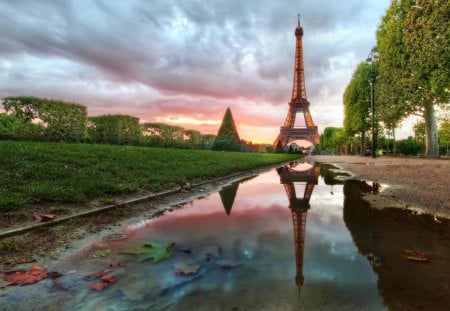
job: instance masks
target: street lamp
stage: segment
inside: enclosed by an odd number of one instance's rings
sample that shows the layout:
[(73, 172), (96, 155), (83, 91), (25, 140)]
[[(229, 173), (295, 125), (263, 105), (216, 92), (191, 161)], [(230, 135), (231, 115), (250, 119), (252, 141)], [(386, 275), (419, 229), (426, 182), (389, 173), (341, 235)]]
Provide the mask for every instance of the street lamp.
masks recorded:
[(375, 75), (373, 71), (373, 63), (375, 59), (378, 55), (377, 46), (373, 47), (369, 54), (367, 59), (366, 60), (367, 63), (370, 63), (371, 67), (370, 66), (371, 70), (369, 81), (370, 85), (371, 97), (371, 114), (372, 136), (372, 147), (371, 154), (372, 158), (376, 158), (376, 146), (377, 146), (376, 142), (377, 138), (376, 139), (375, 120)]

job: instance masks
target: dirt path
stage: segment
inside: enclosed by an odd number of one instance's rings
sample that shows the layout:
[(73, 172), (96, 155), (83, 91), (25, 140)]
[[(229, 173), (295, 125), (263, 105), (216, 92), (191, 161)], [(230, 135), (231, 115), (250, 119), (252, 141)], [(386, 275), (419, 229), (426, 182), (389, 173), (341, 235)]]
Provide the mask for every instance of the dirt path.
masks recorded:
[(373, 207), (378, 208), (394, 207), (411, 209), (421, 213), (426, 213), (450, 219), (450, 159), (435, 159), (400, 157), (380, 157), (373, 159), (368, 157), (352, 156), (307, 156), (304, 161), (323, 162), (333, 164), (343, 169), (352, 173), (357, 178), (375, 182), (382, 184), (382, 192), (377, 195), (369, 195), (365, 198), (370, 202)]

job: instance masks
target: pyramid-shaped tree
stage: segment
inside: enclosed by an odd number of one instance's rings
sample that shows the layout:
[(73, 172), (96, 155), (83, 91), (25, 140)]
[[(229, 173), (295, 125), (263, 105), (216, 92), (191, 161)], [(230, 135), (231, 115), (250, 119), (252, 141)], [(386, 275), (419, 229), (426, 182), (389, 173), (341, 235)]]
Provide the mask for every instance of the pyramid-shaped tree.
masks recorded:
[(230, 108), (227, 108), (219, 131), (212, 148), (214, 150), (237, 151), (241, 151), (242, 149), (238, 133), (233, 118)]

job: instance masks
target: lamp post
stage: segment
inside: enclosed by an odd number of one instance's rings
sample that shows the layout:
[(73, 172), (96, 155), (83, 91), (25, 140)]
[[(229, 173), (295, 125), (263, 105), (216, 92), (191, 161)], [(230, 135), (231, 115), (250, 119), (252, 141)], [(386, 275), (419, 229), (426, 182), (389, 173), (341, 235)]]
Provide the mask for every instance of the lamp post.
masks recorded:
[(373, 70), (373, 62), (375, 57), (376, 59), (377, 55), (377, 47), (375, 46), (371, 50), (367, 59), (366, 62), (370, 63), (371, 67), (370, 78), (369, 78), (371, 97), (371, 111), (372, 141), (372, 147), (371, 154), (372, 158), (376, 158), (376, 149), (377, 145), (376, 141), (377, 139), (376, 135), (375, 122), (375, 76)]

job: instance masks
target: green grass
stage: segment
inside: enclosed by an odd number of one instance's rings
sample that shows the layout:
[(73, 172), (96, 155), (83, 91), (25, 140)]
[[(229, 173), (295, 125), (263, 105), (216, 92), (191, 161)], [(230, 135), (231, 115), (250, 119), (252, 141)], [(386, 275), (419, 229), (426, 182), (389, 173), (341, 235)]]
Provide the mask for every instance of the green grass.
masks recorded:
[(0, 141), (0, 211), (7, 211), (14, 208), (40, 202), (77, 203), (104, 196), (133, 193), (140, 190), (159, 191), (188, 182), (204, 180), (258, 167), (287, 161), (298, 157), (298, 155), (237, 153), (195, 150), (169, 149), (128, 146), (76, 144), (64, 144), (60, 143)]

